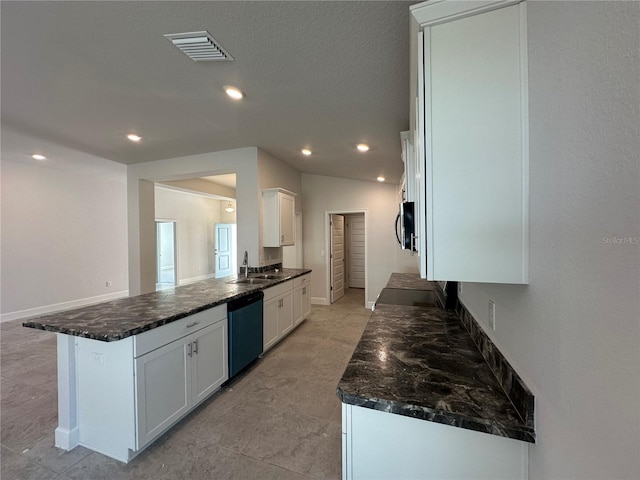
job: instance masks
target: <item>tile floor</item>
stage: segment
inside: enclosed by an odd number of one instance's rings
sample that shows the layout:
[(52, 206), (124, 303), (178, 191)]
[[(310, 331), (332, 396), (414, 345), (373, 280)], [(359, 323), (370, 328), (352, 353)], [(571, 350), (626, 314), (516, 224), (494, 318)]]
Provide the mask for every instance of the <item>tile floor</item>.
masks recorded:
[(54, 334), (25, 328), (17, 321), (0, 324), (1, 343), (0, 384), (1, 480), (54, 480), (187, 479), (339, 479), (341, 475), (341, 408), (335, 392), (337, 384), (370, 315), (370, 311), (364, 308), (364, 290), (351, 289), (344, 298), (330, 306), (314, 306), (308, 319), (246, 372), (201, 405), (128, 465), (80, 447), (67, 453), (54, 447), (54, 431), (57, 425), (56, 343)]

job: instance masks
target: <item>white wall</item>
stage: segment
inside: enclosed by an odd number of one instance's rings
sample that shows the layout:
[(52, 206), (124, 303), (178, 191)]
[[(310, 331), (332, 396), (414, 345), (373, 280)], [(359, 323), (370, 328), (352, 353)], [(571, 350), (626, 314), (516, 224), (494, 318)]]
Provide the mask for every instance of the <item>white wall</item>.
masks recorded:
[(221, 214), (221, 204), (225, 203), (212, 198), (178, 191), (155, 187), (155, 219), (172, 220), (176, 222), (177, 266), (178, 284), (198, 279), (205, 276), (213, 276), (215, 272), (214, 246), (214, 223), (222, 223)]
[(136, 164), (127, 167), (127, 191), (129, 239), (129, 286), (131, 294), (145, 293), (155, 290), (155, 227), (153, 201), (153, 182), (194, 178), (210, 175), (236, 173), (236, 208), (238, 248), (238, 257), (248, 250), (250, 259), (258, 259), (259, 192), (258, 185), (257, 151), (256, 147), (243, 148)]
[(374, 302), (381, 289), (385, 286), (391, 273), (396, 272), (410, 273), (417, 272), (417, 263), (400, 256), (401, 252), (393, 231), (395, 218), (398, 212), (398, 205), (396, 201), (396, 185), (385, 184), (306, 174), (302, 173), (302, 178), (304, 267), (313, 269), (311, 280), (311, 295), (314, 302), (326, 304), (329, 300), (327, 258), (325, 240), (327, 235), (325, 225), (326, 220), (325, 211), (339, 212), (366, 211), (367, 247), (367, 302)]
[[(258, 148), (258, 181), (260, 190), (270, 188), (282, 188), (298, 194), (295, 199), (295, 212), (301, 212), (302, 208), (300, 192), (301, 188), (301, 173), (289, 165)], [(262, 218), (263, 220), (263, 207), (262, 196), (260, 196), (259, 235), (260, 254), (259, 265), (271, 265), (283, 262), (283, 254), (282, 247), (278, 248), (264, 248), (262, 235), (263, 231)]]
[(463, 284), (462, 301), (487, 328), (488, 299), (496, 301), (496, 331), (488, 333), (536, 394), (536, 416), (537, 444), (530, 448), (531, 479), (639, 479), (640, 475), (640, 255), (640, 113), (639, 109), (640, 89), (640, 2), (530, 2), (528, 10), (530, 96), (530, 286)]
[[(261, 217), (262, 201), (260, 189), (275, 185), (294, 190), (299, 184), (299, 173), (279, 160), (254, 147), (248, 147), (230, 150), (148, 162), (129, 166), (127, 178), (129, 242), (129, 287), (132, 294), (146, 293), (155, 290), (155, 225), (153, 217), (153, 189), (148, 186), (154, 182), (187, 179), (219, 174), (236, 173), (237, 260), (240, 266), (245, 249), (248, 253), (250, 266), (263, 265), (261, 242)], [(260, 172), (259, 163), (263, 166)], [(273, 167), (273, 171), (266, 170)]]
[[(126, 166), (2, 129), (1, 200), (1, 303), (2, 321), (27, 317), (124, 296), (128, 293), (127, 263)], [(49, 158), (41, 162), (33, 160), (26, 154), (31, 151), (43, 152)], [(107, 281), (112, 282), (111, 287), (106, 286)]]

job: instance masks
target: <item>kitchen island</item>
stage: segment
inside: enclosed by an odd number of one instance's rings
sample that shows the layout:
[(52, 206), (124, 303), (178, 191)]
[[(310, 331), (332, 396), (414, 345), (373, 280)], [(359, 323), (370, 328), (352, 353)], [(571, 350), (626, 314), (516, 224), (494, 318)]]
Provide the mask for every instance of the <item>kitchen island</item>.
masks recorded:
[[(455, 312), (435, 306), (377, 305), (337, 388), (337, 393), (343, 404), (343, 479), (407, 478), (528, 478), (528, 444), (536, 441), (533, 420), (533, 396), (515, 372), (483, 333), (461, 303)], [(439, 288), (436, 284), (405, 274), (393, 274), (387, 286), (427, 291)], [(491, 354), (484, 358), (479, 347)]]
[(24, 322), (23, 326), (57, 333), (58, 391), (58, 426), (55, 433), (55, 446), (68, 450), (81, 445), (127, 463), (195, 407), (212, 394), (229, 378), (228, 368), (227, 303), (259, 290), (288, 289), (293, 297), (294, 284), (308, 277), (309, 269), (285, 269), (256, 283), (233, 283), (238, 278), (210, 279), (187, 285), (44, 316)]

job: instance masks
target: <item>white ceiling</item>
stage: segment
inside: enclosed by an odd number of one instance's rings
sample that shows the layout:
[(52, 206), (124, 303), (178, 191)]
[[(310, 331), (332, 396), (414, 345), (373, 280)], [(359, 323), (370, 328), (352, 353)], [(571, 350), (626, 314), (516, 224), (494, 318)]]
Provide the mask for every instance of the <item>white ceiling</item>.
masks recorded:
[[(408, 129), (409, 103), (409, 6), (413, 1), (335, 1), (189, 2), (185, 1), (75, 2), (1, 2), (1, 110), (3, 127), (121, 163), (130, 164), (248, 146), (259, 147), (304, 172), (372, 181), (380, 174), (397, 183), (402, 172), (399, 132)], [(231, 62), (193, 62), (166, 39), (163, 34), (207, 30), (236, 60)], [(242, 102), (231, 102), (221, 88), (233, 84), (247, 93)], [(367, 155), (358, 153), (354, 146), (362, 141), (372, 145)], [(124, 135), (134, 131), (144, 138), (139, 144), (130, 143)], [(299, 152), (305, 146), (315, 152), (307, 158)]]

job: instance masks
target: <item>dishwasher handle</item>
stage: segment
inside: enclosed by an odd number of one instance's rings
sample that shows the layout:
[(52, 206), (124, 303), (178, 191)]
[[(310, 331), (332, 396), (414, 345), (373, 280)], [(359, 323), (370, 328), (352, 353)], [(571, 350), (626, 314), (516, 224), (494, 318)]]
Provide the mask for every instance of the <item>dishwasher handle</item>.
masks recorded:
[(257, 302), (262, 301), (264, 297), (264, 293), (261, 289), (257, 291), (254, 291), (240, 297), (232, 300), (227, 303), (227, 311), (232, 312), (240, 309), (244, 307)]

